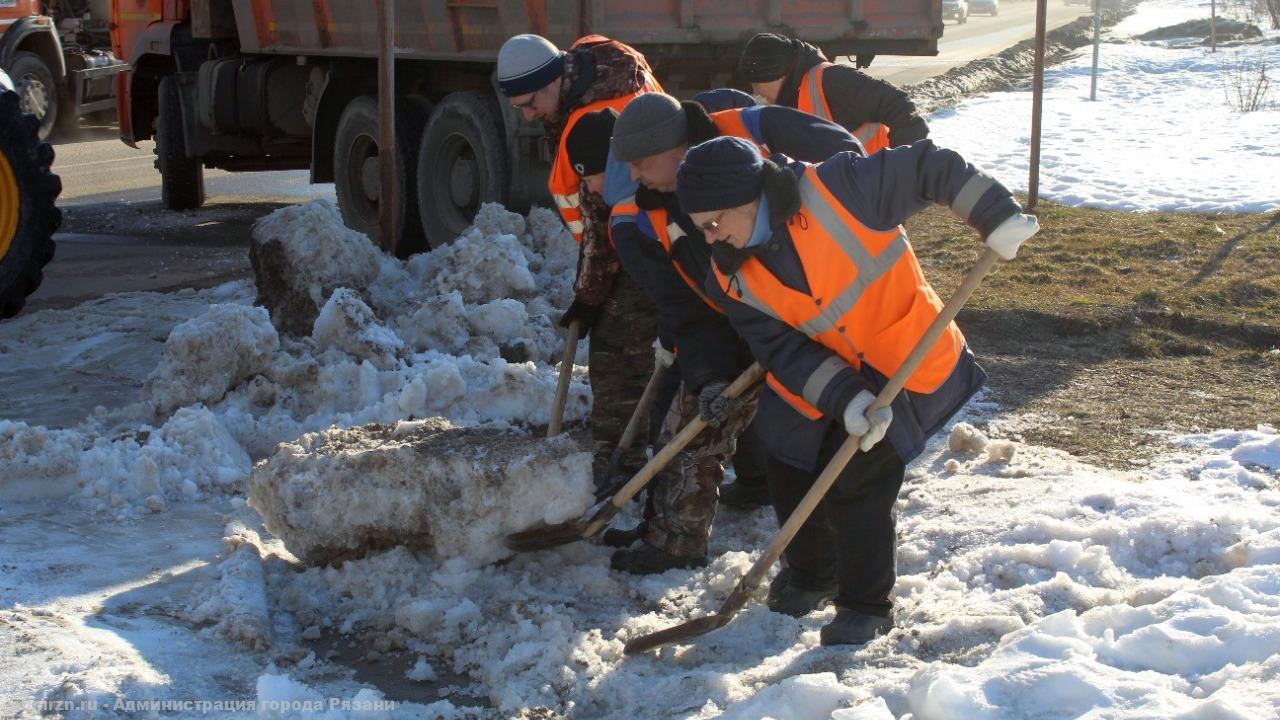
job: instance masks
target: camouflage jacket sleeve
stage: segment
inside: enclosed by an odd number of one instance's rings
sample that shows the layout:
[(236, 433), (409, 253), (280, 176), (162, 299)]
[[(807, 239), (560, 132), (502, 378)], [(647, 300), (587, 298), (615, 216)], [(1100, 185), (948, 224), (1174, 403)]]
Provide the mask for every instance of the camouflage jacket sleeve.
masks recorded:
[(611, 293), (614, 280), (620, 268), (619, 258), (608, 237), (609, 209), (598, 195), (581, 189), (584, 226), (574, 290), (576, 299), (585, 304), (598, 306), (603, 304)]

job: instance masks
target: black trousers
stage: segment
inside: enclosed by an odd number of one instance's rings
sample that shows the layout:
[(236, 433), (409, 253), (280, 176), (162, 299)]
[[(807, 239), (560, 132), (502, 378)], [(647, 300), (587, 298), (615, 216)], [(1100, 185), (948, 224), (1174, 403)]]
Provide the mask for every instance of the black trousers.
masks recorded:
[[(802, 588), (817, 589), (837, 583), (836, 605), (869, 615), (890, 616), (892, 608), (890, 595), (896, 580), (896, 499), (904, 478), (905, 466), (887, 439), (866, 452), (857, 453), (787, 547), (784, 556), (791, 573), (791, 582)], [(808, 472), (769, 457), (767, 476), (770, 495), (780, 525), (787, 520), (847, 435), (839, 423), (835, 423), (824, 439), (817, 470)]]

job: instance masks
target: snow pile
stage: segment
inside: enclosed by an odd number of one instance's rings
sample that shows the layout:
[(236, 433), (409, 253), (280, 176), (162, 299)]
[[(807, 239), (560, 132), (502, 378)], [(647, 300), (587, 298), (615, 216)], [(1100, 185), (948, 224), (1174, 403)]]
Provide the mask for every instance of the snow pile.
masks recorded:
[(309, 332), (320, 309), (334, 290), (340, 287), (365, 289), (377, 277), (384, 263), (394, 261), (384, 257), (365, 235), (345, 227), (335, 205), (327, 200), (313, 202), (282, 208), (258, 220), (253, 227), (250, 258), (255, 272), (259, 303), (267, 307), (276, 326), (291, 334), (304, 335)]
[(555, 523), (579, 517), (594, 502), (589, 453), (578, 452), (575, 443), (563, 435), (543, 440), (515, 430), (487, 427), (460, 428), (440, 419), (403, 423), (396, 427), (378, 425), (306, 435), (297, 442), (282, 445), (276, 454), (257, 466), (250, 479), (249, 505), (260, 512), (268, 529), (282, 539), (291, 552), (309, 564), (325, 564), (397, 544), (428, 548), (438, 559), (461, 557), (476, 563), (491, 562), (511, 554), (502, 543), (506, 534), (540, 523)]
[[(1068, 205), (1142, 211), (1265, 212), (1280, 208), (1280, 194), (1275, 193), (1274, 169), (1280, 156), (1280, 107), (1239, 114), (1226, 101), (1240, 63), (1257, 68), (1280, 66), (1280, 44), (1260, 42), (1210, 54), (1205, 48), (1176, 49), (1154, 44), (1107, 42), (1101, 48), (1096, 102), (1089, 102), (1091, 54), (1087, 49), (1076, 59), (1046, 70), (1039, 186), (1041, 196)], [(1016, 191), (1026, 191), (1030, 150), (1031, 92), (1024, 90), (974, 98), (930, 118), (931, 137), (940, 145), (954, 149)], [(1140, 5), (1137, 13), (1114, 31), (1117, 39), (1176, 22), (1189, 12), (1204, 18), (1206, 6), (1184, 1)]]
[(212, 633), (247, 650), (267, 650), (271, 644), (271, 620), (269, 615), (265, 575), (258, 546), (259, 540), (256, 532), (234, 523), (223, 540), (229, 556), (218, 565), (219, 579), (208, 595), (188, 607), (185, 614), (187, 620), (198, 625), (209, 625)]
[[(1166, 716), (1169, 709), (1261, 718), (1279, 711), (1280, 569), (1276, 555), (1280, 526), (1280, 436), (1269, 430), (1185, 438), (1188, 450), (1138, 473), (1115, 473), (1082, 465), (1061, 452), (1023, 445), (972, 419), (956, 436), (987, 437), (986, 451), (951, 453), (949, 435), (937, 438), (911, 472), (901, 503), (897, 629), (862, 648), (820, 648), (817, 630), (834, 616), (831, 609), (797, 620), (751, 603), (730, 625), (695, 642), (628, 659), (620, 651), (625, 640), (695, 617), (719, 605), (776, 528), (769, 514), (720, 513), (708, 568), (637, 578), (608, 569), (609, 549), (585, 542), (482, 567), (460, 558), (443, 562), (404, 547), (301, 573), (270, 569), (276, 611), (300, 623), (383, 640), (434, 667), (465, 674), (476, 683), (458, 692), (486, 695), (501, 718), (536, 708), (578, 717), (799, 717), (878, 718), (914, 713), (917, 718), (1020, 717), (1032, 708), (1067, 707), (1069, 717), (1095, 706), (1114, 717)], [(990, 458), (990, 447), (1005, 444), (1018, 448), (1007, 461)]]
[(79, 431), (49, 429), (8, 422), (0, 423), (0, 497), (11, 502), (41, 499), (59, 499), (78, 495), (90, 509), (128, 516), (144, 510), (163, 511), (170, 501), (189, 501), (241, 490), (252, 466), (249, 456), (213, 413), (201, 406), (182, 408), (158, 429), (144, 426), (136, 432), (117, 438), (98, 437), (91, 440)]
[(910, 690), (911, 705), (920, 719), (983, 717), (994, 707), (1007, 715), (1028, 716), (1045, 707), (1046, 698), (1055, 698), (1054, 709), (1062, 717), (1075, 717), (1106, 710), (1124, 717), (1172, 717), (1201, 712), (1231, 717), (1272, 717), (1280, 706), (1280, 654), (1280, 580), (1275, 565), (1208, 578), (1151, 604), (1097, 607), (1079, 614), (1066, 609), (1002, 638), (993, 654), (974, 667), (938, 664), (919, 673)]
[(274, 352), (279, 349), (279, 337), (264, 308), (224, 304), (214, 306), (205, 313), (175, 327), (165, 342), (164, 354), (159, 364), (146, 380), (143, 391), (144, 401), (158, 414), (167, 414), (178, 408), (198, 403), (211, 403), (222, 399), (228, 390), (265, 371)]
[[(243, 282), (209, 291), (176, 293), (183, 301), (167, 331), (139, 321), (126, 328), (106, 307), (101, 314), (112, 330), (102, 337), (86, 335), (78, 319), (66, 346), (41, 354), (41, 364), (102, 352), (98, 345), (128, 338), (128, 327), (170, 334), (137, 404), (110, 412), (103, 410), (74, 429), (54, 430), (18, 423), (0, 425), (0, 496), (12, 501), (81, 495), (93, 507), (124, 515), (164, 509), (170, 502), (243, 491), (252, 460), (269, 456), (278, 444), (327, 429), (439, 416), (458, 424), (499, 422), (536, 426), (548, 423), (557, 378), (552, 365), (564, 342), (553, 320), (569, 303), (576, 248), (553, 211), (535, 210), (527, 219), (494, 205), (484, 207), (473, 228), (448, 247), (404, 262), (380, 255), (364, 236), (349, 232), (329, 205), (322, 202), (279, 210), (259, 223), (255, 232), (263, 247), (275, 247), (274, 269), (301, 282), (295, 294), (315, 310), (302, 336), (279, 335), (262, 308), (251, 307)], [(565, 420), (583, 419), (590, 409), (590, 392), (581, 369), (570, 388)], [(101, 301), (129, 308), (164, 304), (152, 293)], [(57, 336), (49, 323), (65, 313), (50, 310), (40, 332)], [(128, 376), (110, 381), (128, 390)]]
[(404, 343), (400, 338), (379, 322), (372, 309), (354, 292), (345, 288), (339, 288), (333, 292), (321, 311), (314, 325), (313, 336), (320, 347), (334, 347), (356, 358), (367, 360), (380, 369), (393, 369), (404, 352)]

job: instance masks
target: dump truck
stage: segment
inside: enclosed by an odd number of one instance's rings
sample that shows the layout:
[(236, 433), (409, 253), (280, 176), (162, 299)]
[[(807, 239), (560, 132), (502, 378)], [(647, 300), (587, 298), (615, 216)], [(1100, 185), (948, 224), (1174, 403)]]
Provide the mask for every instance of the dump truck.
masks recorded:
[(0, 66), (10, 77), (20, 97), (23, 110), (37, 117), (41, 139), (47, 139), (56, 127), (73, 128), (80, 117), (99, 112), (115, 113), (116, 76), (127, 68), (111, 51), (108, 24), (109, 0), (0, 0)]
[[(592, 32), (624, 41), (643, 52), (666, 88), (678, 95), (732, 83), (736, 60), (745, 42), (758, 31), (775, 31), (813, 41), (831, 57), (852, 56), (865, 66), (877, 54), (934, 55), (943, 32), (939, 0), (399, 0), (394, 7), (397, 198), (393, 210), (397, 254), (404, 255), (448, 242), (465, 229), (482, 203), (495, 200), (518, 212), (543, 199), (552, 155), (539, 124), (526, 122), (499, 96), (492, 76), (499, 47), (512, 34), (535, 32), (563, 47)], [(112, 0), (113, 48), (131, 67), (118, 81), (118, 111), (122, 141), (132, 145), (154, 137), (164, 206), (186, 210), (203, 204), (205, 167), (234, 171), (309, 169), (313, 183), (334, 182), (344, 222), (374, 239), (379, 237), (378, 106), (378, 4), (371, 0)]]

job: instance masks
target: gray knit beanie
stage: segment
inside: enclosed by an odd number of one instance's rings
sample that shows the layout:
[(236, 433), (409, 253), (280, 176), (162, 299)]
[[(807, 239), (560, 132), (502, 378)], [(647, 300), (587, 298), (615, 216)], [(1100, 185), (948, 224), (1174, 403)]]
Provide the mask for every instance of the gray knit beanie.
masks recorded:
[(564, 54), (547, 39), (535, 34), (523, 34), (511, 37), (501, 47), (498, 54), (496, 76), (502, 93), (508, 97), (516, 97), (534, 92), (548, 85), (563, 74)]
[(636, 97), (629, 102), (615, 123), (611, 144), (612, 153), (621, 162), (631, 162), (672, 149), (688, 141), (687, 123), (684, 110), (677, 98), (661, 93), (646, 93)]

